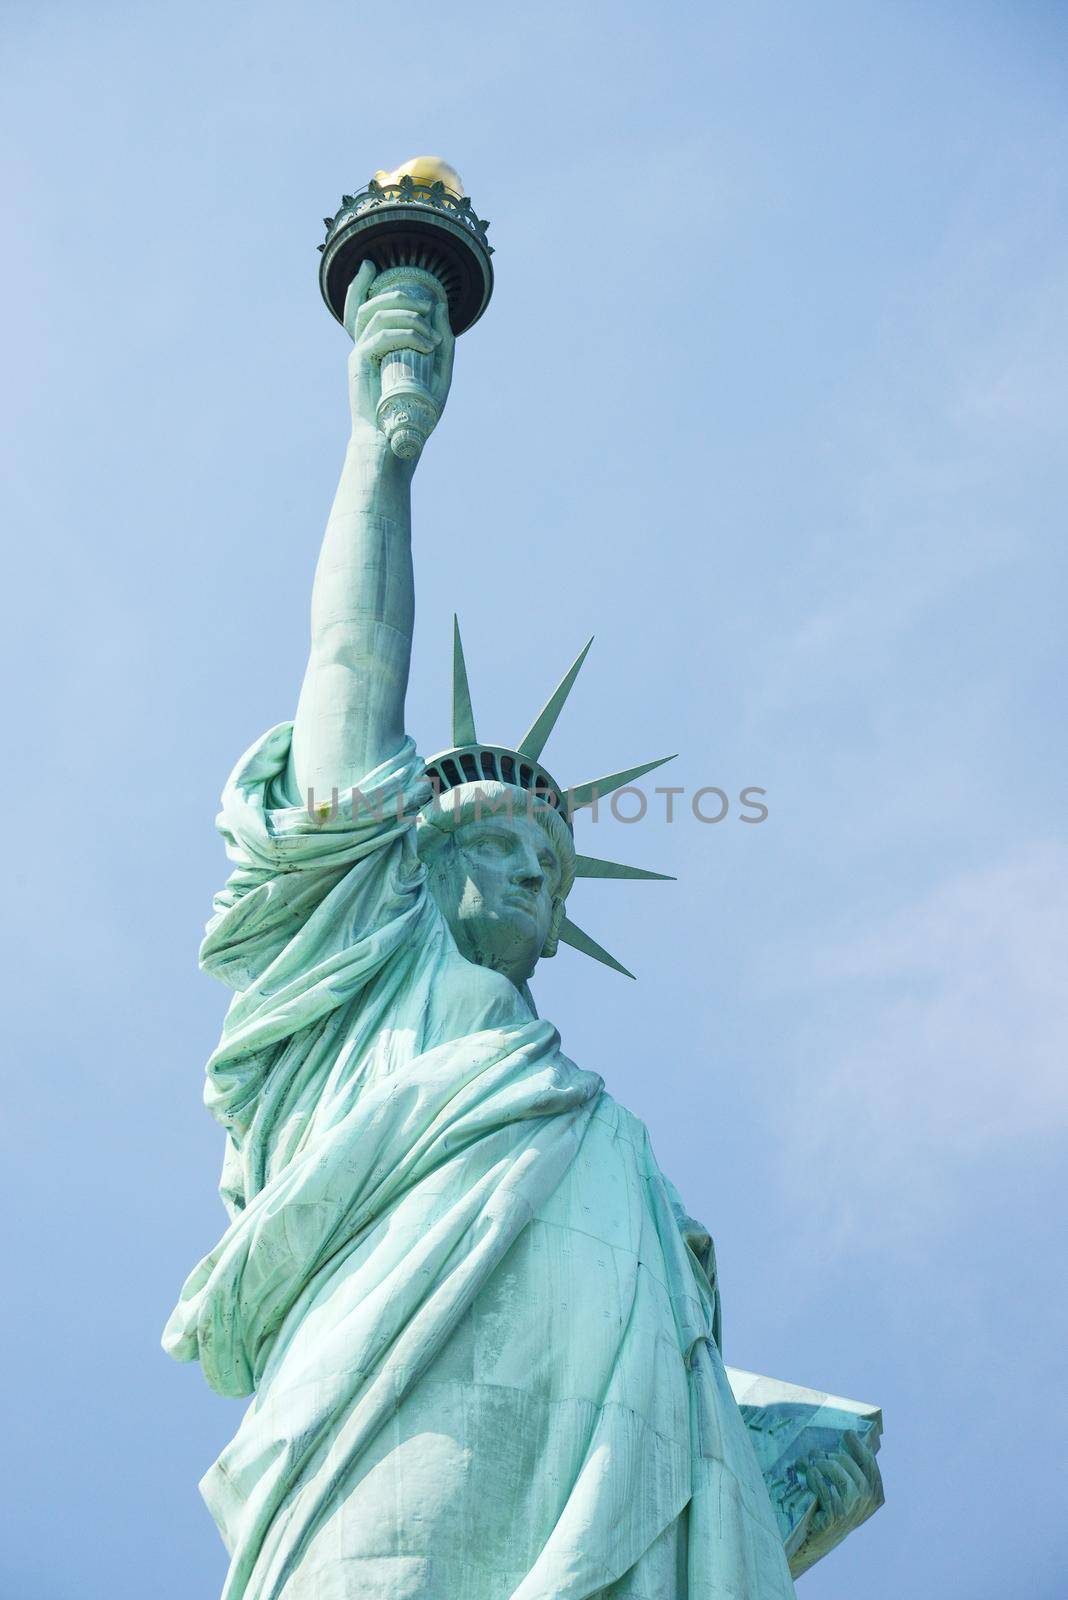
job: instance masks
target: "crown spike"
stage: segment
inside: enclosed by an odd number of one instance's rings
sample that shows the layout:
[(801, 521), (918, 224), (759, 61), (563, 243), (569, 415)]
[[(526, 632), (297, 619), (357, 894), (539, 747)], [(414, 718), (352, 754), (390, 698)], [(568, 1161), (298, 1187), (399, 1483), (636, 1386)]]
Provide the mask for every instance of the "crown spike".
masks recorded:
[(671, 760), (676, 756), (670, 755), (594, 780), (570, 788), (564, 798), (569, 815), (608, 796), (618, 789)]
[(454, 615), (453, 668), (453, 686), (452, 736), (454, 747), (475, 744), (477, 739), (466, 667), (457, 615)]
[(578, 854), (576, 858), (575, 878), (644, 881), (648, 880), (667, 881), (676, 881), (672, 875), (668, 875), (620, 863)]
[(517, 746), (517, 751), (535, 760), (539, 758), (573, 686), (593, 641), (591, 636), (530, 727)]
[(604, 964), (633, 980), (635, 975), (627, 969), (565, 915), (560, 928), (559, 937), (560, 941)]

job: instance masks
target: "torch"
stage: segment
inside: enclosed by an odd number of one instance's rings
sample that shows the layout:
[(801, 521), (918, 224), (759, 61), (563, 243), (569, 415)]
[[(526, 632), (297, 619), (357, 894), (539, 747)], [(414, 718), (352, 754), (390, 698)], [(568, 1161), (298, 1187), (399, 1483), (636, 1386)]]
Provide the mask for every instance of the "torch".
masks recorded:
[[(398, 287), (426, 305), (428, 313), (444, 301), (453, 333), (459, 336), (476, 321), (487, 306), (493, 288), (492, 251), (486, 240), (487, 221), (478, 218), (454, 169), (438, 157), (417, 157), (391, 173), (380, 171), (357, 195), (344, 194), (339, 212), (327, 219), (319, 275), (321, 294), (334, 317), (342, 323), (347, 291), (364, 260), (371, 260), (377, 270), (370, 297)], [(377, 420), (395, 455), (404, 460), (418, 457), (441, 412), (431, 390), (432, 356), (408, 348), (385, 355), (381, 364), (381, 392)]]

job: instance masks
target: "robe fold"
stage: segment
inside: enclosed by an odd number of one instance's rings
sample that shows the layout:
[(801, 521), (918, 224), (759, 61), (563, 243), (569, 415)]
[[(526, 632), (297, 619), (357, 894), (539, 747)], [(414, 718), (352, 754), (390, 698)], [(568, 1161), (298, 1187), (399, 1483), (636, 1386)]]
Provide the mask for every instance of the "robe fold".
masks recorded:
[(465, 961), (430, 893), (414, 845), (414, 816), (430, 795), (412, 741), (360, 783), (356, 811), (315, 820), (284, 790), (291, 726), (281, 724), (250, 750), (227, 783), (219, 823), (234, 868), (207, 929), (201, 963), (236, 990), (218, 1047), (208, 1062), (206, 1100), (228, 1135), (222, 1190), (231, 1225), (188, 1279), (163, 1339), (177, 1360), (200, 1360), (209, 1383), (224, 1395), (255, 1395), (237, 1432), (201, 1485), (232, 1557), (223, 1600), (786, 1600), (793, 1592), (774, 1512), (717, 1348), (717, 1299), (710, 1243), (659, 1170), (644, 1126), (562, 1053), (557, 1032), (504, 977)]

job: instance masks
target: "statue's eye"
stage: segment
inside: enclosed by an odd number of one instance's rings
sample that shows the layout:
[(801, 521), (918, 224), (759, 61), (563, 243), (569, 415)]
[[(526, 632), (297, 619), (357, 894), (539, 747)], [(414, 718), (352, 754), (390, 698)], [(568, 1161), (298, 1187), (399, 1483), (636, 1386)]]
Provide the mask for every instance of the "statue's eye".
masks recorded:
[(509, 853), (510, 845), (508, 839), (501, 835), (488, 834), (476, 841), (476, 848), (487, 854), (502, 855)]

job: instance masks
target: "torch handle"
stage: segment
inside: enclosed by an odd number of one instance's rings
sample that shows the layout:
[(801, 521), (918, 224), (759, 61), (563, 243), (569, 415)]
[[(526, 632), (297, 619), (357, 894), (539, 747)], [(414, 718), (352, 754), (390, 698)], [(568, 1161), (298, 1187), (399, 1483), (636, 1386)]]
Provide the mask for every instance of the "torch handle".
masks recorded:
[[(376, 419), (394, 454), (401, 459), (411, 460), (418, 457), (441, 415), (441, 407), (435, 397), (433, 383), (435, 355), (403, 348), (385, 355), (381, 363), (381, 387)], [(436, 300), (446, 301), (445, 291), (437, 277), (424, 268), (401, 266), (386, 269), (375, 278), (368, 299), (392, 289), (400, 289), (417, 301), (426, 301), (427, 316), (432, 316)]]

